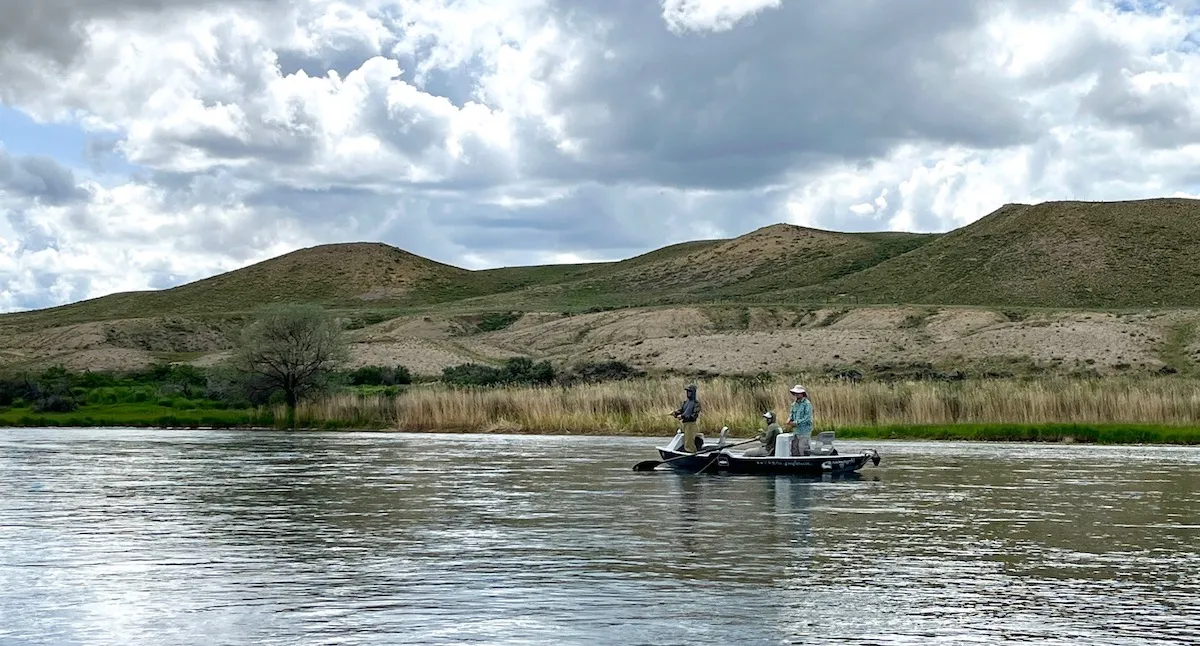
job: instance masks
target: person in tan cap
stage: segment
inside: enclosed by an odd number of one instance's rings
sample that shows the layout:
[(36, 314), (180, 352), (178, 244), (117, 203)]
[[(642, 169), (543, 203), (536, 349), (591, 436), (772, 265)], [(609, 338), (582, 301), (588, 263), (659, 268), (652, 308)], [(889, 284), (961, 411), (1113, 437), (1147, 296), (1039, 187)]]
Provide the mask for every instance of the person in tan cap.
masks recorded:
[(805, 388), (800, 385), (796, 385), (788, 391), (793, 395), (794, 399), (790, 412), (789, 418), (785, 424), (793, 434), (792, 443), (792, 455), (808, 455), (813, 425), (813, 415), (812, 406)]

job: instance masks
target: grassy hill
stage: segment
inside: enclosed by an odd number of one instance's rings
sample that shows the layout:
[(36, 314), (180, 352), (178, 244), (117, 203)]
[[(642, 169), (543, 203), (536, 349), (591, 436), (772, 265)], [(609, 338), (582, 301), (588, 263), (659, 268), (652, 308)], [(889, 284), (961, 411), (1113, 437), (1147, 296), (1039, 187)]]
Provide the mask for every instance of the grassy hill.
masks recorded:
[(863, 302), (1101, 308), (1191, 306), (1200, 302), (1200, 201), (1188, 199), (1155, 199), (1123, 202), (1052, 202), (1035, 205), (1012, 204), (915, 250), (825, 284), (775, 294), (796, 299), (818, 299), (841, 293), (856, 296)]
[(380, 301), (393, 301), (417, 289), (461, 280), (468, 271), (423, 258), (381, 243), (350, 243), (323, 245), (299, 250), (236, 270), (166, 290), (121, 293), (57, 307), (0, 317), (0, 322), (12, 325), (50, 323), (60, 324), (150, 316), (220, 314), (249, 311), (264, 304), (283, 302), (309, 302), (335, 306), (361, 306)]
[(901, 233), (841, 233), (778, 223), (735, 238), (681, 243), (616, 263), (596, 266), (579, 266), (551, 281), (532, 284), (525, 288), (462, 301), (457, 305), (472, 309), (614, 307), (748, 300), (759, 294), (803, 286), (818, 285), (861, 270), (917, 248), (935, 239), (938, 235)]
[(10, 330), (42, 328), (70, 323), (156, 316), (225, 317), (271, 302), (312, 302), (347, 310), (482, 312), (504, 310), (555, 310), (717, 302), (797, 304), (835, 300), (846, 294), (858, 302), (1000, 306), (1101, 307), (1182, 306), (1200, 304), (1200, 300), (1200, 200), (1159, 199), (1111, 203), (1052, 202), (1035, 205), (1007, 205), (974, 223), (947, 234), (840, 233), (777, 223), (736, 238), (685, 242), (615, 263), (518, 267), (472, 271), (432, 261), (381, 243), (333, 244), (304, 249), (217, 276), (163, 291), (118, 294), (45, 310), (0, 316), (0, 327)]

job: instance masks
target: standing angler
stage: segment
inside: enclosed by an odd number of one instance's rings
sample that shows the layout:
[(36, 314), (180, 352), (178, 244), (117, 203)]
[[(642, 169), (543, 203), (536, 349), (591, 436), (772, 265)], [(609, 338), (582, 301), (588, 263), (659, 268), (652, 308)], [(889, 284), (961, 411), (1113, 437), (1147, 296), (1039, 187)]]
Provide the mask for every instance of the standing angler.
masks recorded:
[(685, 388), (686, 398), (680, 407), (673, 414), (681, 423), (684, 436), (684, 451), (691, 453), (697, 452), (696, 442), (696, 423), (701, 411), (700, 403), (696, 397), (697, 389), (696, 385), (689, 385)]
[(791, 429), (793, 434), (792, 443), (792, 455), (809, 455), (811, 436), (813, 425), (813, 413), (812, 406), (805, 388), (796, 384), (789, 392), (793, 395), (794, 399), (786, 425)]

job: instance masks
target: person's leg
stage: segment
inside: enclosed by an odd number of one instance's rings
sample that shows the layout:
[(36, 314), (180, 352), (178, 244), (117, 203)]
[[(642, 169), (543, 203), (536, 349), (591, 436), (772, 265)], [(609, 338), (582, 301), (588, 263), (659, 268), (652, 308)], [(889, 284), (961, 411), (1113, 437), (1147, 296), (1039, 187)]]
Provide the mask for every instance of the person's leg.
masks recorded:
[(797, 430), (793, 431), (792, 446), (792, 456), (800, 456), (809, 455), (811, 451), (810, 438), (811, 431), (807, 433)]
[(682, 422), (682, 428), (684, 435), (684, 443), (683, 450), (686, 452), (695, 452), (697, 449), (695, 445), (696, 429), (696, 422)]
[(757, 448), (753, 448), (746, 451), (742, 454), (746, 457), (766, 457), (768, 452), (763, 448), (759, 447)]

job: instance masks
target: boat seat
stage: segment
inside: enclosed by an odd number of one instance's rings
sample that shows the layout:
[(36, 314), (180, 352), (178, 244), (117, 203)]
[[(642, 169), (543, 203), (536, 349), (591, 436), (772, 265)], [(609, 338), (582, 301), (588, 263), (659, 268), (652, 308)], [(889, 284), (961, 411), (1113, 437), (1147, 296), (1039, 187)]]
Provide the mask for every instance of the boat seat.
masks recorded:
[[(682, 430), (677, 429), (676, 434), (668, 444), (667, 447), (670, 450), (683, 452), (684, 436)], [(701, 444), (700, 449), (713, 446), (705, 437), (703, 433), (697, 432), (697, 441)], [(728, 431), (728, 427), (722, 428), (722, 441), (724, 440), (724, 436)]]
[(821, 455), (830, 454), (833, 450), (834, 431), (825, 431), (818, 434), (813, 443), (811, 450), (813, 454)]

